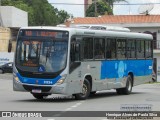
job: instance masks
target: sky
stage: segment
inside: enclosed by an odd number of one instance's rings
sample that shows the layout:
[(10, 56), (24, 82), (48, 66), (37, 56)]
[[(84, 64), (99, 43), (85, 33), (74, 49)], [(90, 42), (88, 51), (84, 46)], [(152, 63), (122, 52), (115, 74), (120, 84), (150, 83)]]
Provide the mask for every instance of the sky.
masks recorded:
[[(155, 4), (151, 6), (153, 6), (153, 9), (148, 13), (153, 14), (160, 14), (160, 6), (160, 0), (127, 0), (127, 2), (123, 2), (115, 3), (114, 8), (113, 10), (115, 15), (136, 15), (140, 13), (142, 11), (146, 10), (148, 7), (144, 4), (147, 3), (159, 3), (159, 4)], [(142, 4), (140, 5), (131, 5), (133, 4)], [(125, 5), (117, 5), (119, 4), (127, 4)]]
[(84, 7), (83, 3), (84, 5), (84, 0), (48, 0), (49, 3), (68, 3), (79, 4), (83, 4), (81, 5), (71, 5), (57, 4), (52, 4), (54, 7), (60, 9), (58, 10), (63, 10), (67, 11), (67, 12), (75, 17), (84, 17)]
[[(153, 9), (148, 13), (153, 14), (160, 14), (160, 4), (160, 0), (125, 0), (128, 2), (121, 2), (115, 3), (113, 11), (114, 13), (114, 15), (135, 15), (139, 14), (139, 11), (142, 11), (148, 8), (147, 7), (144, 3), (159, 3), (159, 4), (155, 4), (153, 5)], [(84, 6), (82, 5), (72, 5), (56, 4), (52, 4), (52, 5), (60, 10), (64, 10), (67, 11), (67, 12), (75, 17), (84, 17)], [(84, 4), (84, 0), (48, 0), (50, 4), (51, 3), (67, 3), (80, 4)], [(144, 5), (131, 5), (133, 4), (142, 4)], [(122, 5), (117, 5), (120, 4)], [(124, 5), (125, 4), (127, 5)]]

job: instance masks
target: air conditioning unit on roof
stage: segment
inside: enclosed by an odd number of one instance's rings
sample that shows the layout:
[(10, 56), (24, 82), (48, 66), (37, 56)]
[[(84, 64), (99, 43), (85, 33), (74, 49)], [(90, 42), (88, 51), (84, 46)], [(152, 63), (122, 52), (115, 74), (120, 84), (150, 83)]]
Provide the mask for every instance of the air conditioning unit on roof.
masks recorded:
[(74, 27), (79, 28), (88, 29), (99, 30), (113, 31), (127, 32), (130, 32), (130, 29), (122, 27), (114, 26), (109, 26), (95, 25), (78, 25)]

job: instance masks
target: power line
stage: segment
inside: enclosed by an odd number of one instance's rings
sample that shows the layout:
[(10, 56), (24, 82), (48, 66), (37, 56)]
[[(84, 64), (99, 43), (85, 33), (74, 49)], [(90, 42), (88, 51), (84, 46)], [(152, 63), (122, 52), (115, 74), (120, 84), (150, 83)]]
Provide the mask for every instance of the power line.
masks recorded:
[[(134, 3), (130, 4), (132, 3), (127, 4), (123, 3), (117, 3), (113, 5), (142, 5), (155, 4), (160, 4), (160, 3)], [(51, 4), (64, 5), (92, 5), (90, 4), (82, 4), (68, 3), (49, 3)]]

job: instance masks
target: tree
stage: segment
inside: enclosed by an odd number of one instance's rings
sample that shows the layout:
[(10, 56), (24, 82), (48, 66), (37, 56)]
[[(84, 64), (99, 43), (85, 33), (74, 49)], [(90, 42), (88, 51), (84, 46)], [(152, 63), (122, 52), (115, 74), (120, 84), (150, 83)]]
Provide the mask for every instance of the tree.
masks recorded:
[(47, 0), (2, 0), (2, 5), (5, 5), (14, 6), (27, 12), (28, 12), (28, 15), (29, 25), (38, 25), (40, 26), (45, 25), (50, 26), (54, 26), (58, 24), (64, 23), (64, 22), (68, 17), (69, 19), (69, 14), (65, 11), (57, 11), (59, 10), (55, 8), (50, 4), (49, 4)]
[(87, 9), (86, 14), (87, 17), (96, 17), (100, 15), (112, 15), (113, 13), (113, 12), (109, 5), (107, 4), (105, 3), (107, 2), (102, 1), (98, 1), (96, 4), (97, 9), (97, 13), (95, 15), (95, 5), (93, 2), (91, 6), (90, 4), (90, 7)]
[(58, 16), (57, 14), (58, 18), (58, 23), (64, 23), (64, 21), (68, 19), (70, 17), (66, 11), (62, 10), (60, 11), (58, 11)]
[(104, 0), (102, 1), (106, 1), (113, 10), (113, 6), (114, 2), (118, 2), (125, 1), (127, 0)]

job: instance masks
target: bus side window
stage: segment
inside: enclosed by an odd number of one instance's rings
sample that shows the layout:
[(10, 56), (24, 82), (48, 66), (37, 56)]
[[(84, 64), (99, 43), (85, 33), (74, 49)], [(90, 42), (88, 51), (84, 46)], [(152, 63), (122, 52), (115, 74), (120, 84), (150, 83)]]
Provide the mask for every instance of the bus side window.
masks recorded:
[(136, 52), (137, 58), (144, 58), (145, 56), (144, 57), (145, 53), (145, 49), (144, 51), (145, 47), (144, 40), (137, 40), (136, 43)]
[(122, 59), (126, 58), (126, 39), (117, 39), (117, 57), (118, 59)]
[(145, 41), (145, 57), (148, 58), (152, 58), (152, 50), (151, 52), (152, 46), (151, 41)]
[(93, 59), (93, 38), (91, 37), (84, 37), (83, 40), (83, 52), (84, 56), (83, 54), (83, 59), (86, 59), (84, 60), (89, 59)]
[(135, 50), (135, 40), (133, 39), (131, 39), (127, 41), (127, 45), (126, 49), (127, 53), (127, 58), (136, 58), (136, 57), (135, 54), (136, 56), (135, 52), (136, 48)]
[(70, 52), (70, 59), (71, 63), (75, 62), (76, 61), (80, 61), (80, 44), (76, 42), (76, 39), (74, 38), (73, 37), (71, 41)]
[(106, 51), (106, 58), (109, 59), (115, 59), (116, 57), (116, 53), (115, 55), (116, 51), (116, 40), (112, 38), (107, 38), (105, 47)]
[(104, 59), (105, 55), (104, 53), (105, 49), (105, 39), (103, 38), (95, 38), (94, 41), (94, 58), (97, 59)]

